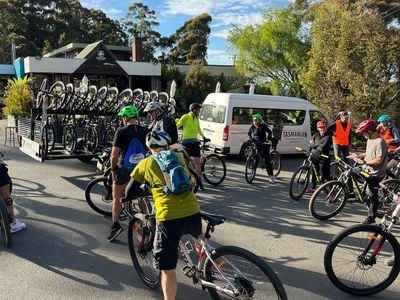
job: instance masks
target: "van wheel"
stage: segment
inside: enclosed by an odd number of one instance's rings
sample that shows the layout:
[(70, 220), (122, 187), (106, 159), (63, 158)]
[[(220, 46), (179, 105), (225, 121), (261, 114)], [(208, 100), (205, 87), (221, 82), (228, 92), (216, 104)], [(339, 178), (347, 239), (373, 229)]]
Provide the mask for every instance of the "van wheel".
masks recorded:
[(246, 161), (248, 156), (251, 152), (251, 147), (252, 149), (251, 143), (247, 142), (245, 142), (242, 147), (239, 155), (242, 160), (245, 161)]

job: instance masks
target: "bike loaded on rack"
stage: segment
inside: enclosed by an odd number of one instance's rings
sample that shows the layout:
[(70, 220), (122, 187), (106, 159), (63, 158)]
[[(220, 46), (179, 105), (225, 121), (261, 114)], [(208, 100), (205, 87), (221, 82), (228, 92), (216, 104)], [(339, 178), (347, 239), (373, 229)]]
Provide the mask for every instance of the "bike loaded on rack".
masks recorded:
[(77, 90), (71, 83), (65, 84), (59, 80), (50, 86), (45, 78), (39, 89), (33, 89), (36, 95), (30, 118), (18, 119), (18, 133), (21, 137), (20, 150), (37, 160), (42, 162), (46, 160), (76, 158), (84, 162), (90, 161), (94, 157), (101, 153), (107, 147), (111, 147), (116, 129), (123, 125), (117, 115), (122, 106), (135, 105), (141, 113), (148, 102), (153, 101), (159, 101), (163, 107), (163, 111), (169, 115), (174, 115), (176, 102), (173, 97), (164, 92), (150, 91), (144, 91), (139, 88), (132, 90), (128, 88), (120, 92), (116, 87), (97, 87), (83, 82)]

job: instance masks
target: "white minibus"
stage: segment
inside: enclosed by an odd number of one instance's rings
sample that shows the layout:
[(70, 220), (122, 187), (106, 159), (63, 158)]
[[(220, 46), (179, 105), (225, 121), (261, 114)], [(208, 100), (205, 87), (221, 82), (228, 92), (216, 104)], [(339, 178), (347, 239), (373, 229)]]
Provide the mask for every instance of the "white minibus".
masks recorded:
[(248, 141), (248, 131), (251, 124), (251, 116), (259, 112), (278, 139), (281, 133), (281, 139), (278, 144), (277, 149), (281, 154), (289, 154), (296, 153), (295, 147), (308, 148), (310, 138), (316, 130), (316, 124), (319, 120), (324, 119), (329, 120), (320, 110), (317, 106), (306, 100), (298, 98), (278, 96), (247, 94), (227, 93), (210, 93), (205, 100), (200, 115), (200, 125), (206, 137), (212, 139), (210, 144), (216, 153), (239, 155), (244, 158), (248, 151), (246, 141)]

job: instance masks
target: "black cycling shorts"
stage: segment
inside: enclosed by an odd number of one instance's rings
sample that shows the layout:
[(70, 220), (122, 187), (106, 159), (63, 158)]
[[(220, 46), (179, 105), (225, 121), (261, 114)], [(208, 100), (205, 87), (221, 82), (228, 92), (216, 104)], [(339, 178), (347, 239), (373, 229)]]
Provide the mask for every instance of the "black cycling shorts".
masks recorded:
[(8, 173), (8, 169), (5, 164), (0, 164), (0, 187), (1, 187), (5, 186), (11, 183), (11, 179)]
[(202, 232), (202, 226), (200, 213), (196, 213), (196, 214), (183, 218), (166, 221), (157, 222), (154, 243), (154, 266), (160, 270), (171, 270), (176, 268), (178, 259), (178, 247), (181, 237), (186, 234), (190, 234), (195, 237), (198, 237)]
[(182, 144), (184, 147), (190, 158), (191, 157), (200, 157), (200, 142), (187, 142), (183, 141)]
[(115, 174), (115, 179), (114, 183), (117, 185), (123, 185), (128, 183), (130, 179), (130, 175), (131, 171), (123, 167), (118, 167)]

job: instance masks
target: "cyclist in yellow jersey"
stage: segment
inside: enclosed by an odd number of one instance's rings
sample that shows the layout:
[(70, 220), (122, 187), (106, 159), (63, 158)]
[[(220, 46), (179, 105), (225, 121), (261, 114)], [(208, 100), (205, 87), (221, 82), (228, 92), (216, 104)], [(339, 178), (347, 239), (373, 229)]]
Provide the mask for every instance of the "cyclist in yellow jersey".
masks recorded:
[(198, 116), (202, 107), (199, 103), (192, 103), (189, 107), (189, 112), (181, 117), (177, 123), (177, 128), (183, 127), (183, 134), (182, 143), (189, 156), (193, 157), (195, 164), (196, 168), (196, 172), (198, 176), (199, 180), (199, 189), (204, 190), (201, 180), (200, 142), (198, 139), (198, 134), (202, 137), (204, 141), (210, 141), (204, 135), (200, 127), (199, 120)]
[[(177, 291), (176, 267), (178, 258), (178, 246), (180, 238), (187, 233), (197, 237), (202, 233), (202, 227), (200, 213), (200, 208), (195, 195), (192, 191), (177, 195), (164, 193), (163, 188), (166, 185), (163, 173), (155, 160), (150, 156), (140, 161), (131, 174), (132, 178), (127, 187), (125, 195), (129, 198), (133, 198), (142, 192), (139, 187), (144, 181), (149, 185), (154, 201), (156, 213), (156, 230), (154, 244), (154, 250), (155, 266), (161, 270), (161, 282), (164, 298), (168, 300), (175, 299)], [(154, 154), (167, 149), (171, 140), (167, 133), (163, 131), (153, 131), (148, 134), (146, 138), (146, 144), (152, 153)], [(178, 156), (182, 163), (187, 174), (189, 173), (182, 156), (178, 153)]]

